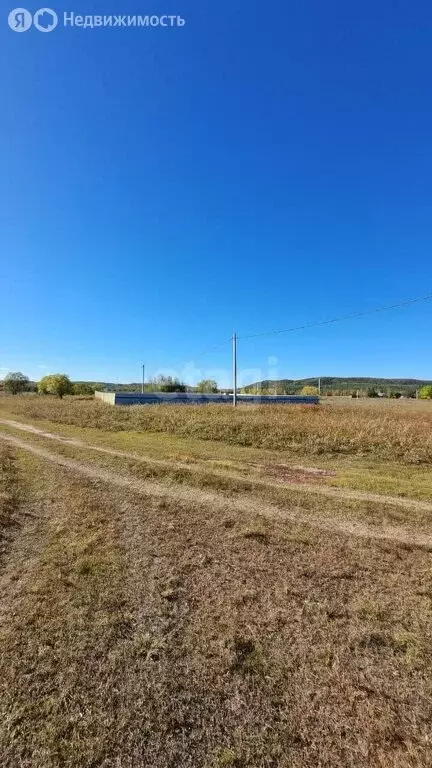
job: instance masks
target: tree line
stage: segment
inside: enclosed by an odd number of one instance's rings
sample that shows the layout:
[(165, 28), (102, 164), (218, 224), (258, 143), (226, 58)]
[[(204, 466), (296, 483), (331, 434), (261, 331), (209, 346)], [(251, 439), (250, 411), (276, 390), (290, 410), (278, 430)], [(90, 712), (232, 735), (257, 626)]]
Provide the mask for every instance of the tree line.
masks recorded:
[(20, 372), (10, 372), (3, 378), (3, 390), (8, 393), (14, 395), (22, 393), (36, 391), (44, 395), (55, 395), (61, 398), (68, 394), (94, 394), (94, 389), (87, 383), (83, 388), (81, 383), (72, 383), (68, 375), (60, 373), (47, 375), (36, 383), (30, 381), (29, 377)]
[[(95, 391), (107, 389), (104, 383), (78, 381), (73, 383), (67, 374), (61, 373), (51, 374), (44, 377), (37, 383), (31, 382), (29, 377), (20, 372), (12, 372), (7, 374), (3, 380), (3, 388), (5, 392), (14, 395), (27, 392), (35, 391), (43, 395), (55, 395), (61, 399), (66, 395), (92, 396)], [(149, 381), (145, 386), (145, 391), (174, 392), (184, 392), (191, 390), (202, 393), (217, 393), (218, 389), (216, 381), (209, 379), (202, 380), (196, 387), (190, 388), (185, 383), (174, 377), (161, 375)], [(124, 389), (130, 391), (141, 391), (141, 385), (120, 385), (117, 389)]]
[[(62, 373), (50, 374), (44, 377), (36, 384), (21, 372), (12, 372), (7, 374), (3, 380), (3, 388), (5, 392), (15, 395), (36, 390), (41, 395), (55, 395), (61, 399), (66, 395), (92, 396), (96, 390), (106, 390), (107, 388), (104, 383), (79, 381), (73, 383), (67, 374)], [(145, 392), (183, 392), (190, 391), (209, 394), (218, 392), (217, 382), (211, 379), (202, 380), (196, 387), (189, 387), (178, 379), (170, 376), (161, 375), (150, 380), (145, 386)], [(241, 392), (255, 394), (291, 394), (286, 392), (286, 387), (278, 387), (276, 382), (276, 386), (258, 388), (258, 385), (243, 388)], [(432, 385), (425, 385), (419, 389), (418, 398), (423, 399), (432, 399)], [(299, 392), (303, 395), (318, 395), (318, 387), (306, 384)], [(141, 385), (136, 384), (132, 385), (120, 385), (114, 389), (130, 391), (141, 391)], [(362, 393), (363, 396), (372, 397), (377, 397), (381, 395), (376, 388), (371, 388)], [(402, 392), (393, 391), (387, 393), (388, 398), (402, 398)], [(403, 392), (404, 396), (415, 396), (415, 389), (412, 393)], [(326, 391), (326, 396), (337, 393)], [(351, 396), (357, 396), (357, 392), (353, 392)], [(351, 393), (344, 391), (345, 395)]]
[[(320, 393), (322, 397), (342, 396), (357, 398), (373, 398), (384, 397), (392, 399), (421, 397), (428, 400), (428, 387), (432, 386), (430, 382), (405, 379), (384, 380), (380, 379), (342, 379), (326, 377), (321, 379), (321, 389)], [(268, 380), (249, 385), (241, 389), (242, 393), (248, 394), (271, 395), (318, 395), (319, 391), (316, 385), (317, 378), (302, 380)]]

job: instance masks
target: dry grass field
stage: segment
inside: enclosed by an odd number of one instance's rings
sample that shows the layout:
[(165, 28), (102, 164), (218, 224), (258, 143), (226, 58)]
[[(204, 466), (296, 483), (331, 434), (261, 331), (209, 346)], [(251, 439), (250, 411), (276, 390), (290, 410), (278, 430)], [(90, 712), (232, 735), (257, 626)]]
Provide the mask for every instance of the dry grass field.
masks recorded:
[(113, 431), (159, 432), (243, 446), (317, 454), (373, 454), (385, 458), (397, 458), (409, 463), (431, 462), (432, 458), (432, 403), (428, 401), (406, 401), (346, 400), (343, 405), (327, 402), (324, 407), (297, 406), (263, 407), (242, 406), (235, 410), (225, 406), (146, 406), (107, 408), (105, 404), (91, 399), (66, 398), (62, 400), (34, 397), (6, 398), (4, 407), (16, 414), (33, 419)]
[(432, 403), (327, 403), (321, 408), (298, 408), (140, 407), (117, 409), (87, 400), (3, 396), (0, 400), (0, 745), (1, 768), (142, 768), (318, 768), (414, 768), (431, 765), (432, 662)]

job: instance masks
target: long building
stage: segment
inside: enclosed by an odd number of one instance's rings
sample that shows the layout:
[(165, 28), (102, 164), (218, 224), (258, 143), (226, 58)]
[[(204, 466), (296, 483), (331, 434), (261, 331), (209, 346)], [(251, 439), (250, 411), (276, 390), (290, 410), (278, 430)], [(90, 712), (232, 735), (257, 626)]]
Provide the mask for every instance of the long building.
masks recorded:
[[(193, 405), (200, 404), (216, 404), (233, 405), (233, 394), (170, 393), (154, 392), (137, 393), (133, 392), (101, 392), (95, 391), (95, 397), (108, 404), (128, 406), (135, 405), (174, 404), (189, 404)], [(251, 395), (237, 394), (237, 404), (268, 405), (291, 405), (295, 404), (306, 405), (318, 405), (320, 401), (319, 396), (272, 395)]]

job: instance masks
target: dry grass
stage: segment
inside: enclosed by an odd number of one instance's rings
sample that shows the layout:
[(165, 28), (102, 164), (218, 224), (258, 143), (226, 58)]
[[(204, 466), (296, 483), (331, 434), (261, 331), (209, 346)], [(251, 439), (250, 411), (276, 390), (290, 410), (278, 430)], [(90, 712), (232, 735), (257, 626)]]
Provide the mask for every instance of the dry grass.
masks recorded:
[(0, 411), (29, 418), (110, 431), (160, 432), (244, 446), (314, 455), (348, 455), (375, 456), (386, 459), (395, 459), (410, 464), (430, 463), (432, 459), (432, 407), (393, 407), (385, 405), (366, 408), (347, 406), (307, 407), (293, 406), (252, 408), (247, 406), (233, 410), (223, 406), (137, 406), (128, 408), (110, 407), (98, 402), (68, 399), (61, 401), (36, 397), (17, 397), (0, 400)]
[[(116, 719), (115, 692), (109, 691), (110, 645), (121, 639), (124, 629), (124, 600), (120, 588), (122, 562), (116, 549), (112, 523), (87, 487), (62, 482), (51, 473), (44, 472), (43, 468), (26, 459), (24, 466), (29, 474), (38, 471), (38, 479), (31, 498), (40, 511), (39, 527), (32, 532), (32, 543), (21, 549), (21, 541), (16, 541), (0, 585), (0, 671), (1, 743), (2, 766), (25, 766), (96, 765), (100, 754), (95, 729), (102, 710), (106, 728)], [(112, 706), (105, 708), (107, 695)]]
[[(169, 433), (113, 431), (64, 424), (60, 426), (45, 419), (32, 425), (41, 432), (60, 433), (59, 437), (68, 441), (77, 441), (84, 447), (89, 444), (97, 446), (102, 450), (123, 452), (133, 459), (141, 457), (145, 462), (168, 464), (171, 471), (180, 465), (192, 468), (234, 473), (245, 479), (258, 473), (264, 478), (268, 476), (265, 467), (273, 466), (278, 468), (282, 465), (294, 469), (299, 466), (321, 470), (332, 473), (320, 479), (319, 483), (370, 493), (404, 497), (428, 501), (432, 500), (432, 475), (428, 462), (420, 464), (408, 463), (394, 457), (386, 458), (373, 453), (365, 455), (328, 453), (320, 455), (286, 451), (278, 451), (200, 439), (196, 437), (182, 436)], [(1, 424), (1, 429), (12, 434), (26, 434), (9, 424)], [(17, 424), (14, 415), (3, 410), (0, 415), (8, 417)], [(18, 424), (25, 428), (28, 418), (20, 416)], [(292, 479), (287, 476), (285, 481), (290, 483)], [(280, 475), (279, 481), (285, 482)]]
[[(61, 431), (112, 448), (154, 447), (154, 458), (101, 454), (84, 444), (59, 443), (43, 435), (19, 433), (23, 443), (79, 462), (93, 472), (93, 480), (31, 454), (0, 449), (0, 520), (7, 539), (0, 568), (0, 751), (2, 768), (316, 768), (422, 768), (430, 765), (432, 706), (432, 589), (430, 548), (415, 545), (416, 533), (430, 531), (430, 513), (421, 509), (316, 495), (324, 482), (334, 482), (333, 469), (349, 460), (357, 467), (380, 465), (390, 488), (398, 457), (402, 472), (423, 477), (431, 457), (431, 414), (428, 409), (344, 406), (304, 409), (148, 408), (115, 409), (94, 402), (15, 397), (0, 401), (0, 414), (73, 425)], [(324, 467), (313, 487), (294, 491), (286, 456), (289, 451), (312, 467), (319, 451)], [(375, 538), (383, 527), (404, 526), (405, 543)], [(340, 533), (350, 519), (368, 529), (370, 537)], [(23, 508), (32, 510), (9, 535), (8, 521), (18, 520)], [(317, 527), (331, 518), (344, 524), (330, 530)], [(265, 504), (272, 504), (283, 514), (265, 515)], [(273, 488), (262, 481), (288, 483)], [(18, 431), (4, 426), (10, 437)], [(126, 482), (115, 485), (114, 475)]]
[(0, 444), (0, 556), (4, 555), (10, 541), (12, 532), (19, 524), (19, 508), (22, 495), (21, 478), (18, 471), (16, 463), (16, 455), (6, 446)]
[(63, 470), (20, 455), (21, 472), (26, 476), (32, 502), (41, 511), (38, 529), (24, 542), (16, 540), (0, 580), (0, 751), (4, 768), (102, 767), (107, 768), (218, 768), (225, 765), (241, 768), (370, 768), (411, 768), (428, 765), (432, 686), (430, 681), (432, 609), (431, 553), (394, 544), (323, 535), (308, 527), (267, 520), (259, 516), (231, 514), (228, 498), (225, 509), (139, 497), (73, 478)]
[[(390, 526), (406, 529), (408, 538), (413, 531), (429, 534), (431, 517), (431, 504), (416, 504), (415, 499), (411, 505), (409, 498), (386, 497), (362, 495), (357, 496), (338, 491), (327, 495), (321, 483), (310, 483), (311, 470), (300, 475), (298, 470), (293, 472), (296, 485), (292, 485), (292, 475), (286, 480), (287, 467), (282, 464), (282, 482), (278, 472), (268, 474), (254, 467), (248, 474), (234, 472), (231, 462), (225, 467), (220, 463), (176, 462), (172, 457), (165, 461), (143, 457), (110, 453), (100, 453), (84, 442), (78, 445), (67, 443), (54, 443), (55, 451), (53, 455), (53, 441), (45, 436), (32, 433), (18, 432), (21, 443), (47, 451), (50, 456), (78, 460), (79, 465), (102, 472), (102, 476), (115, 480), (137, 481), (162, 483), (167, 490), (167, 494), (180, 496), (193, 493), (193, 489), (217, 492), (217, 496), (245, 503), (249, 500), (262, 508), (268, 504), (275, 514), (279, 508), (283, 514), (295, 508), (297, 516), (304, 516), (320, 523), (327, 521), (372, 525), (377, 533)], [(15, 438), (17, 432), (7, 426), (4, 431)], [(329, 470), (318, 470), (321, 481), (325, 478)], [(300, 476), (307, 483), (298, 482)], [(331, 472), (329, 480), (334, 480)]]

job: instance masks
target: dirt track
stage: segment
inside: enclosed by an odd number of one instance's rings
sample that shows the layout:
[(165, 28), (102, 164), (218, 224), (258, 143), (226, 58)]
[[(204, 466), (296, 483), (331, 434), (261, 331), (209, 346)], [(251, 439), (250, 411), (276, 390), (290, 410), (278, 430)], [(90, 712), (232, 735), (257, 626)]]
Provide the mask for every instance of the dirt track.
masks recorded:
[[(141, 481), (80, 461), (52, 453), (37, 445), (2, 432), (0, 439), (19, 449), (24, 450), (63, 467), (76, 474), (82, 475), (95, 481), (124, 488), (134, 493), (160, 498), (170, 498), (186, 504), (193, 502), (212, 508), (251, 513), (275, 519), (283, 519), (298, 523), (304, 523), (326, 531), (376, 539), (388, 539), (415, 546), (432, 547), (432, 535), (396, 526), (370, 526), (358, 520), (336, 518), (321, 518), (307, 514), (299, 508), (282, 509), (258, 499), (252, 499), (245, 495), (229, 499), (213, 492), (183, 485), (167, 484), (151, 480)], [(324, 487), (299, 485), (298, 490), (309, 490), (340, 498), (389, 503), (404, 507), (432, 511), (432, 505), (423, 502), (369, 494), (364, 494)], [(18, 422), (2, 420), (4, 424), (23, 430), (88, 449), (100, 450), (118, 455), (136, 456), (93, 446), (78, 440), (65, 438)]]
[[(14, 420), (0, 419), (0, 424), (44, 438), (80, 448), (109, 455), (127, 458), (159, 466), (174, 466), (191, 472), (195, 471), (199, 472), (202, 467), (179, 461), (168, 461), (134, 453), (105, 447), (88, 443), (80, 439), (54, 433)], [(359, 491), (316, 484), (309, 482), (297, 482), (289, 480), (289, 489), (303, 492), (307, 491), (331, 498), (354, 500), (384, 504), (426, 512), (432, 512), (432, 503), (403, 497)], [(319, 471), (313, 468), (294, 467), (293, 478), (303, 470), (303, 475), (310, 478)], [(260, 479), (254, 477), (252, 482), (256, 485), (280, 487), (281, 483), (276, 481)], [(212, 466), (212, 473), (219, 476), (237, 480), (239, 476), (226, 470), (219, 471)], [(275, 477), (279, 473), (271, 472)]]

